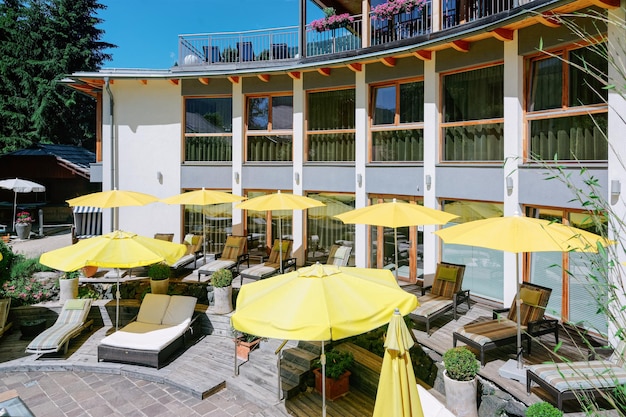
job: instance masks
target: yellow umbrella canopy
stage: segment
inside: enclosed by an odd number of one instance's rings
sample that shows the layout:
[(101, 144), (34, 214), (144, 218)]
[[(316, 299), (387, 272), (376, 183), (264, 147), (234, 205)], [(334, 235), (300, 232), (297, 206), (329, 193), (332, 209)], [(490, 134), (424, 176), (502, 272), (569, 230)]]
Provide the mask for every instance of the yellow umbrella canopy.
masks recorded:
[(133, 191), (115, 190), (111, 190), (107, 191), (97, 192), (66, 200), (70, 206), (83, 206), (105, 208), (111, 208), (127, 206), (141, 206), (158, 201), (157, 197), (147, 194)]
[(458, 223), (462, 223), (494, 217), (501, 217), (503, 214), (503, 204), (499, 203), (495, 203), (472, 201), (456, 201), (444, 206), (444, 211), (448, 213), (457, 215), (459, 217), (453, 220)]
[(425, 225), (439, 225), (447, 223), (458, 216), (438, 210), (429, 208), (416, 204), (410, 204), (398, 201), (394, 198), (391, 202), (376, 204), (353, 210), (334, 216), (347, 224), (363, 224), (388, 227), (395, 229), (394, 230), (395, 262), (396, 266), (395, 270), (397, 279), (398, 262), (397, 227)]
[(186, 249), (184, 245), (143, 236), (118, 230), (114, 232), (80, 241), (76, 244), (47, 252), (41, 255), (39, 263), (61, 271), (74, 271), (85, 266), (94, 266), (118, 269), (116, 299), (116, 330), (119, 323), (119, 268), (132, 268), (162, 262), (173, 264), (185, 253)]
[(388, 327), (384, 345), (385, 349), (377, 393), (373, 417), (424, 417), (409, 350), (415, 343), (410, 332), (397, 309), (392, 316)]
[(390, 313), (397, 307), (404, 316), (417, 307), (417, 298), (401, 289), (389, 270), (349, 267), (339, 267), (332, 265), (315, 264), (286, 274), (244, 285), (239, 292), (236, 311), (232, 317), (233, 326), (240, 331), (265, 337), (294, 340), (336, 340), (367, 332), (388, 323)]
[[(237, 308), (231, 319), (234, 328), (244, 332), (270, 338), (317, 341), (336, 340), (370, 331), (387, 323), (390, 312), (396, 307), (404, 316), (417, 307), (417, 298), (401, 289), (389, 270), (323, 265), (319, 263), (290, 273), (244, 285), (240, 290), (237, 301)], [(322, 415), (326, 416), (325, 391), (325, 383), (322, 383)], [(325, 379), (325, 364), (324, 345), (322, 342), (322, 375)]]
[(519, 254), (529, 252), (566, 252), (570, 251), (587, 252), (598, 252), (598, 246), (607, 246), (615, 243), (603, 237), (577, 228), (546, 220), (526, 217), (517, 215), (512, 216), (491, 218), (464, 223), (434, 232), (447, 244), (457, 244), (487, 248), (509, 252), (516, 253), (517, 293), (517, 334), (518, 368), (523, 369), (522, 356), (520, 310)]

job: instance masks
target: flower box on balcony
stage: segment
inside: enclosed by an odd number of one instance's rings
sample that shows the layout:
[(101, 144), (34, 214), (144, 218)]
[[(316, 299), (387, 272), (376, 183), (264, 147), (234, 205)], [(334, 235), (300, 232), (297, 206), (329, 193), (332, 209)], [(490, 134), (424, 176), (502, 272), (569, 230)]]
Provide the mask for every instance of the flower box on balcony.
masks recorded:
[(414, 10), (421, 10), (425, 4), (425, 0), (389, 0), (385, 3), (383, 3), (375, 7), (371, 11), (372, 19), (383, 20), (392, 20), (397, 15), (401, 13), (410, 13)]
[(318, 32), (322, 32), (339, 28), (344, 27), (353, 22), (353, 17), (346, 13), (337, 15), (334, 8), (326, 8), (322, 11), (324, 11), (325, 17), (312, 21), (309, 25), (310, 29)]

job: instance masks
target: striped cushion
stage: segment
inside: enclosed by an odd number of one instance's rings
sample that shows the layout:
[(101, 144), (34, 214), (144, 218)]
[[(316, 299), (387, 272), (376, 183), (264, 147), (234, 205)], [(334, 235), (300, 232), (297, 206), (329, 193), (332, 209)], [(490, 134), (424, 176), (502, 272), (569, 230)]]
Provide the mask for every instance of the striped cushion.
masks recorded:
[(444, 309), (452, 305), (454, 303), (451, 299), (430, 294), (425, 295), (418, 298), (419, 306), (411, 313), (420, 316), (427, 317)]
[[(279, 262), (281, 253), (281, 246), (278, 240), (276, 240), (270, 254), (268, 262), (276, 264)], [(284, 260), (288, 258), (290, 254), (292, 241), (290, 240), (282, 240), (282, 259)]]
[(238, 256), (243, 254), (245, 249), (246, 237), (234, 236), (229, 236), (226, 241), (224, 249), (221, 258), (224, 259), (236, 261)]
[(455, 265), (449, 265), (438, 263), (436, 273), (431, 292), (435, 295), (450, 299), (461, 289), (462, 279), (459, 278), (460, 267)]
[(266, 264), (260, 264), (251, 267), (241, 272), (241, 275), (246, 276), (258, 277), (262, 277), (266, 275), (276, 271), (277, 268), (266, 266)]
[(56, 320), (55, 324), (76, 324), (74, 323), (82, 324), (86, 319), (91, 306), (91, 299), (84, 299), (82, 308), (80, 309), (66, 308), (69, 306), (76, 300), (66, 300), (64, 307)]
[(529, 369), (556, 389), (561, 392), (573, 389), (606, 388), (626, 384), (626, 370), (608, 361), (597, 360), (595, 361), (584, 361), (554, 364), (543, 364), (530, 366)]
[[(547, 306), (551, 291), (544, 289), (539, 289), (533, 286), (522, 284), (522, 290), (526, 290), (539, 291), (540, 295), (538, 300), (537, 305), (526, 303), (522, 303), (520, 307), (520, 316), (522, 325), (527, 325), (529, 322), (541, 319), (545, 313), (545, 307)], [(517, 321), (517, 310), (515, 307), (515, 301), (514, 301), (507, 317), (510, 320)], [(536, 299), (533, 295), (532, 302)], [(524, 294), (521, 290), (519, 294)]]
[[(484, 345), (490, 342), (504, 339), (515, 336), (517, 333), (517, 326), (516, 322), (506, 319), (502, 319), (500, 320), (492, 320), (485, 322), (470, 324), (462, 327), (456, 330), (456, 333), (466, 337), (480, 345)], [(522, 332), (527, 328), (522, 325)]]
[(197, 271), (207, 271), (213, 273), (219, 269), (227, 269), (235, 265), (235, 262), (231, 260), (225, 260), (222, 259), (218, 260), (212, 261), (207, 264), (200, 267), (199, 267)]
[(47, 350), (60, 348), (60, 347), (70, 334), (71, 334), (78, 330), (82, 326), (82, 322), (77, 323), (72, 323), (56, 324), (41, 333), (28, 345), (28, 349), (37, 350)]

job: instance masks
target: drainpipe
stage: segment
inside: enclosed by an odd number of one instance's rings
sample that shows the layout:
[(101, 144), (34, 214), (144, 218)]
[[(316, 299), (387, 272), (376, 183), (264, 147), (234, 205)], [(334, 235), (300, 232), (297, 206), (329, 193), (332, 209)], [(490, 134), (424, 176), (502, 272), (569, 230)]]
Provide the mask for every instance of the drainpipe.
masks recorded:
[[(115, 141), (114, 128), (114, 101), (112, 92), (110, 88), (109, 77), (105, 77), (104, 80), (105, 84), (105, 88), (109, 97), (109, 114), (110, 132), (111, 154), (111, 189), (118, 189), (117, 178), (118, 150), (117, 142)], [(113, 215), (111, 219), (111, 224), (112, 230), (118, 230), (118, 209), (113, 207)]]
[(298, 40), (299, 58), (306, 57), (306, 39), (305, 41), (306, 33), (306, 0), (301, 0), (299, 10), (299, 19)]

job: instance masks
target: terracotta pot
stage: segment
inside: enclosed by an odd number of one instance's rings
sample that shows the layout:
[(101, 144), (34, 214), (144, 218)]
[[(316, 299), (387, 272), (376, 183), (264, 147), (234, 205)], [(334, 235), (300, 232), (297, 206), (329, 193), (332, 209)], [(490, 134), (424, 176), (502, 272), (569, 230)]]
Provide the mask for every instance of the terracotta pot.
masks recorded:
[(245, 361), (249, 360), (249, 353), (260, 346), (261, 339), (257, 339), (250, 342), (246, 342), (240, 339), (235, 339), (236, 347), (236, 354), (238, 359)]
[[(349, 377), (352, 373), (349, 371), (345, 371), (338, 379), (334, 379), (326, 376), (326, 399), (330, 400), (334, 400), (348, 393), (349, 391)], [(315, 373), (316, 389), (317, 392), (322, 393), (322, 373), (320, 368), (312, 370)]]
[(6, 234), (8, 235), (4, 235), (3, 234), (2, 239), (4, 243), (8, 243), (10, 240), (10, 235)]
[(93, 277), (96, 273), (98, 271), (98, 267), (96, 266), (86, 266), (82, 268), (82, 273), (84, 277)]

